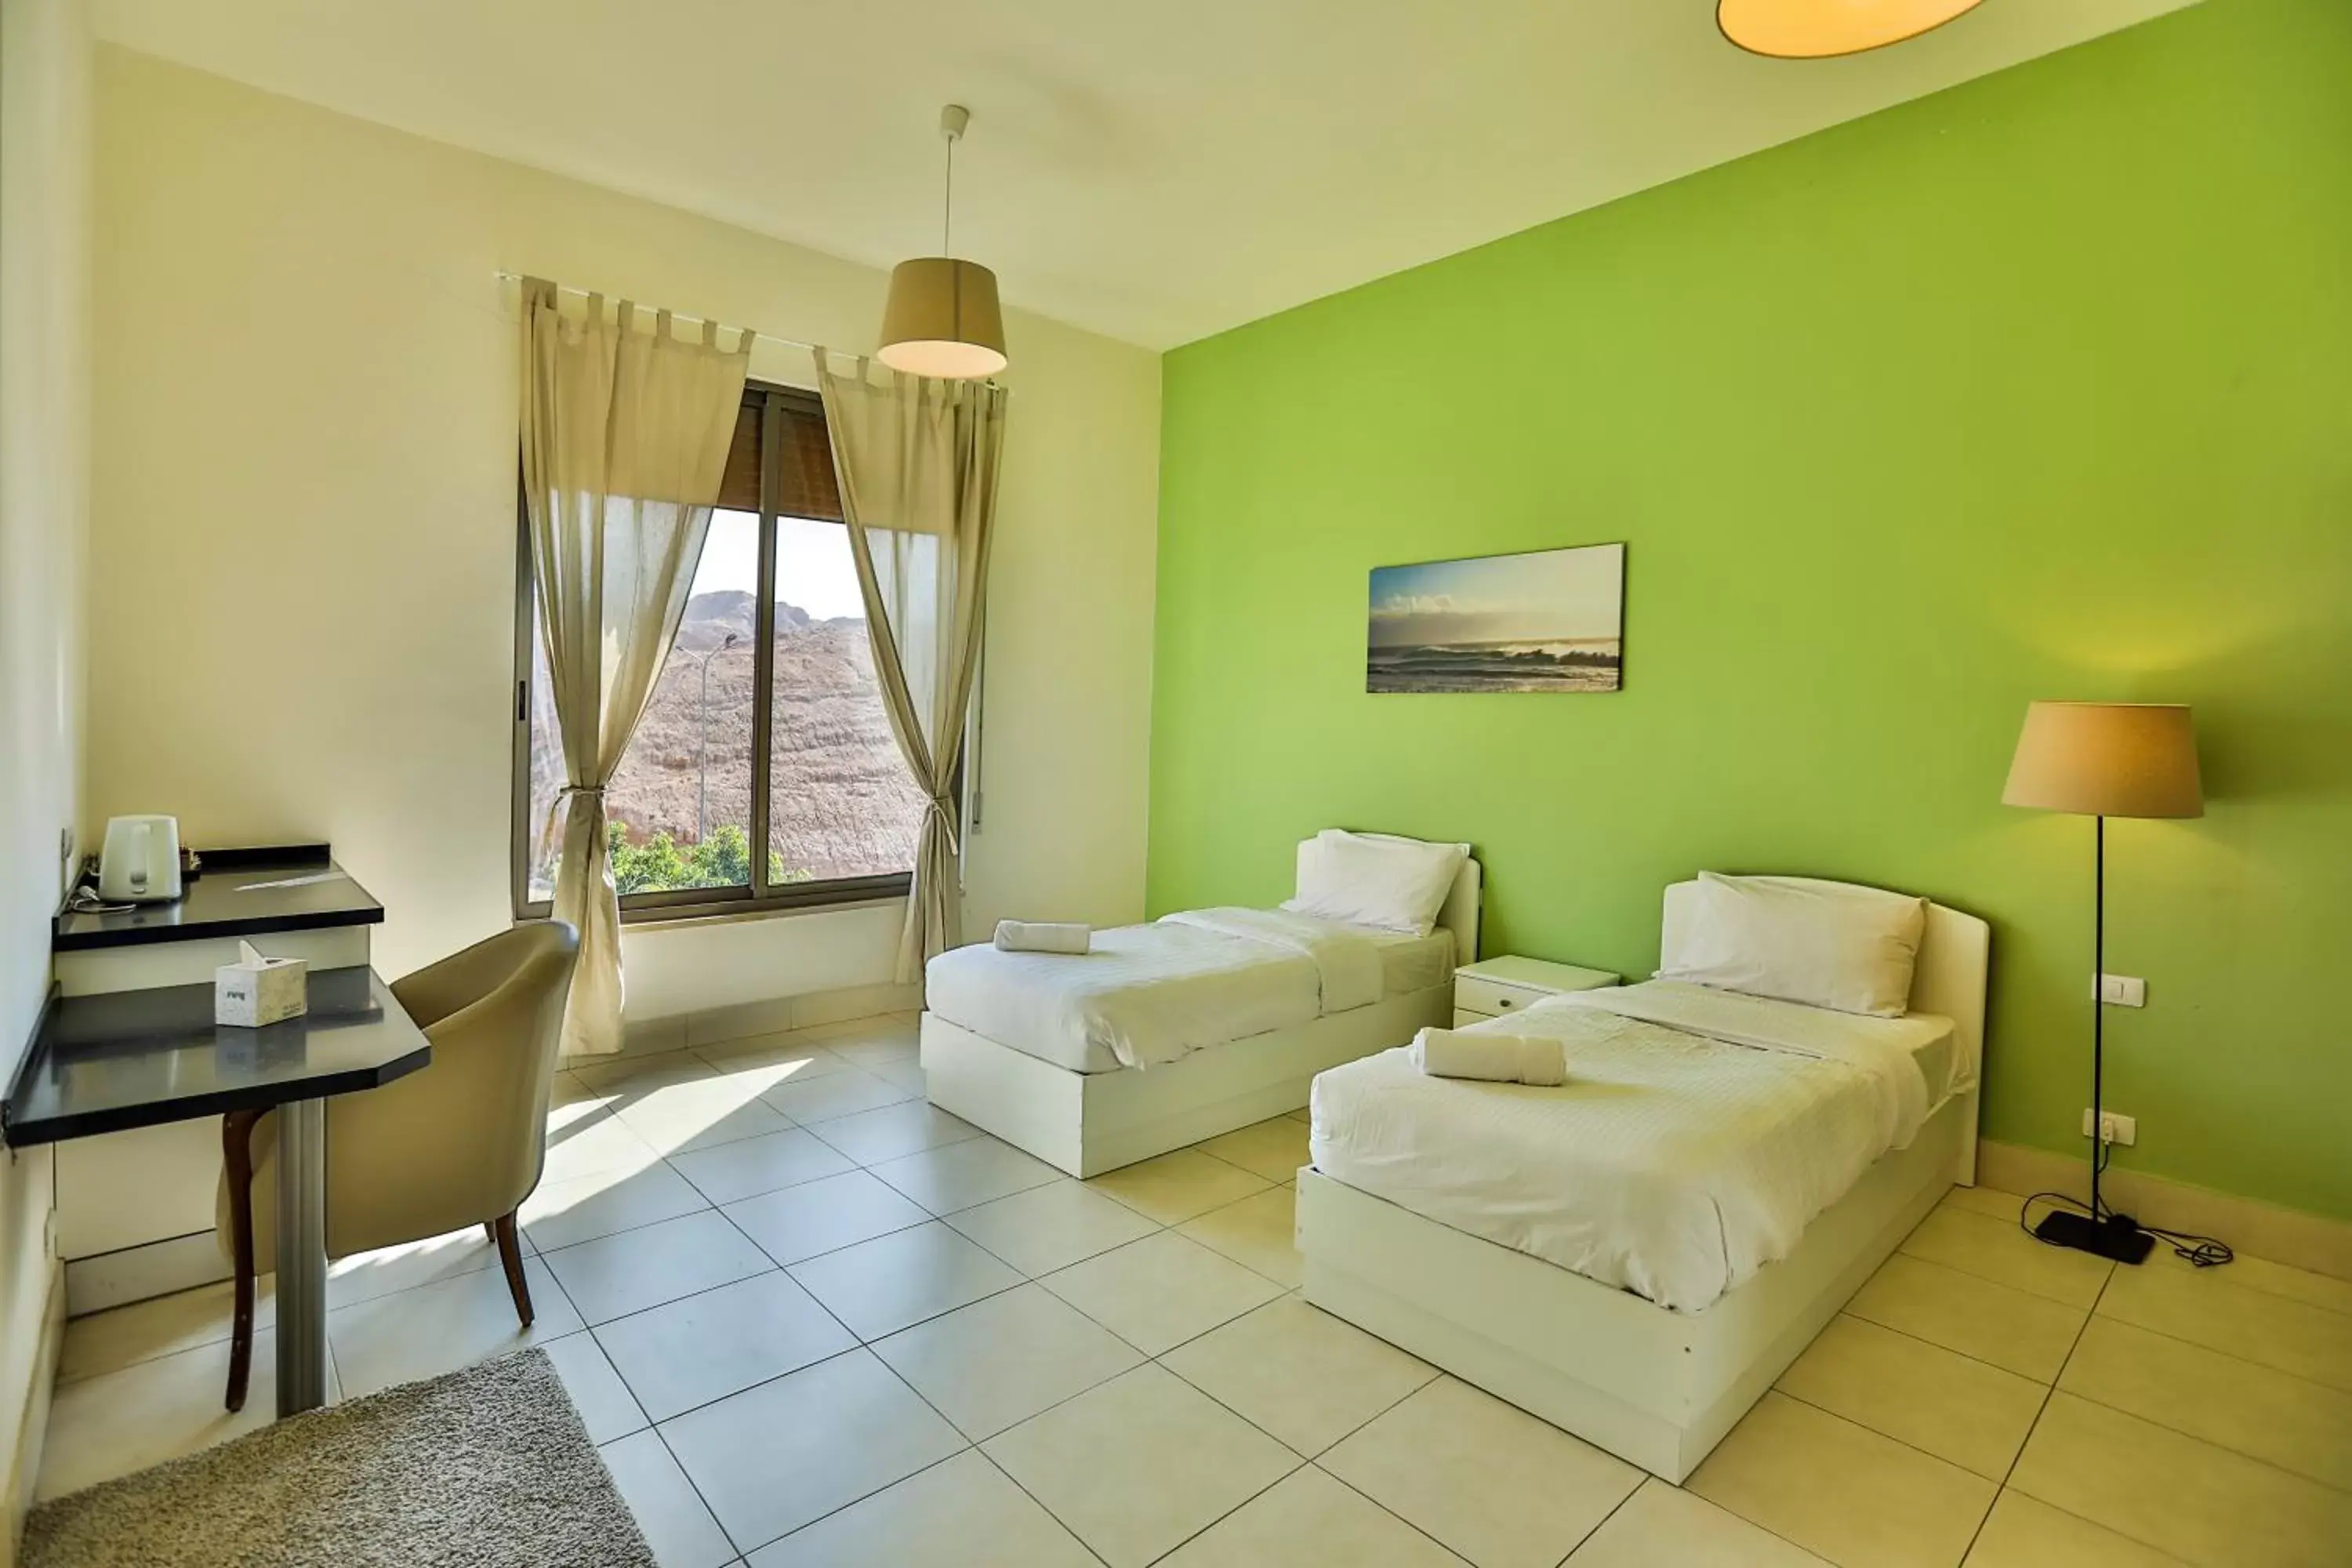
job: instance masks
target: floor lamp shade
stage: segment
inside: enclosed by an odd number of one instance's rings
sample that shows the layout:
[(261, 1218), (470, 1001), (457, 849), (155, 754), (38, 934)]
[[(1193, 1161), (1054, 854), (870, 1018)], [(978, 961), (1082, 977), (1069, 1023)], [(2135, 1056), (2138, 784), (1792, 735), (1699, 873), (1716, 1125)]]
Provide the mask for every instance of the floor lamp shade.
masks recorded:
[(1905, 41), (1933, 29), (1974, 8), (1980, 0), (1718, 0), (1717, 26), (1731, 42), (1750, 52), (1782, 58), (1820, 58), (1856, 53)]
[(895, 371), (943, 379), (980, 379), (994, 374), (1007, 366), (997, 280), (988, 267), (952, 257), (924, 257), (903, 261), (892, 270), (878, 357)]
[(2201, 786), (2189, 709), (2185, 705), (2037, 701), (2031, 703), (2001, 798), (2011, 805), (2100, 816), (2179, 818), (2202, 816)]

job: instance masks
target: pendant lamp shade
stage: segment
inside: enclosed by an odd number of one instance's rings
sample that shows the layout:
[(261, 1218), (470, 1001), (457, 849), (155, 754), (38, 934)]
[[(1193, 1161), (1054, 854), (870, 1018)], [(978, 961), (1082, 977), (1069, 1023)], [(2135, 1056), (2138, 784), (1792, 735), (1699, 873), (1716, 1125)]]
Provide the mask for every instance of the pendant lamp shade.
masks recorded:
[(1980, 0), (1718, 0), (1717, 26), (1731, 42), (1750, 52), (1780, 58), (1818, 58), (1858, 53), (1898, 43), (1929, 31), (1974, 8)]
[(878, 357), (895, 371), (943, 379), (982, 379), (1005, 369), (1007, 360), (996, 277), (987, 267), (953, 257), (925, 257), (902, 261), (892, 270)]

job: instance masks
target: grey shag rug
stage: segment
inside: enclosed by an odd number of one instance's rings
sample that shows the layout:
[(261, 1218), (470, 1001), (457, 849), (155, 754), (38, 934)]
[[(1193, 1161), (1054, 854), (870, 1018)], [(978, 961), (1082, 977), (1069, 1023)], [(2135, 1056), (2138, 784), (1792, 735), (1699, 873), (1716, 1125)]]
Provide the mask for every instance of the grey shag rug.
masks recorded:
[(220, 1446), (40, 1505), (26, 1521), (24, 1568), (655, 1568), (655, 1561), (544, 1352), (533, 1350), (286, 1420)]

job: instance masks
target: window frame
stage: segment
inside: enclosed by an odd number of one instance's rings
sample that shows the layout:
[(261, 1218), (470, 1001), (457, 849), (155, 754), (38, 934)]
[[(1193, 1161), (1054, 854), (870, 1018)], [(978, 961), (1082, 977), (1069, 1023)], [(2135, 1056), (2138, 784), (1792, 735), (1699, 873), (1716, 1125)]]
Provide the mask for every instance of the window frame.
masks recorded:
[[(757, 409), (761, 424), (758, 583), (755, 609), (750, 839), (751, 883), (744, 887), (689, 889), (624, 895), (618, 901), (624, 924), (740, 917), (853, 906), (909, 896), (912, 871), (772, 885), (767, 882), (771, 805), (776, 567), (783, 415), (787, 408), (824, 417), (821, 399), (813, 391), (747, 380), (743, 405)], [(511, 900), (518, 919), (548, 919), (551, 901), (530, 898), (530, 851), (537, 826), (530, 815), (530, 687), (536, 609), (527, 500), (519, 483), (518, 499), (510, 876)]]

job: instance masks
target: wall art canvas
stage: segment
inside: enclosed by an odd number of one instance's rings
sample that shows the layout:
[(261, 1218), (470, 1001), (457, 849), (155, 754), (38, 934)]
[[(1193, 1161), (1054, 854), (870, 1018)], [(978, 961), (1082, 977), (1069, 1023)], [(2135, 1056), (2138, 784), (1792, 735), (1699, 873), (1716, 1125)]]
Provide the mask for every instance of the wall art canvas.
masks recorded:
[(1621, 542), (1530, 552), (1375, 568), (1370, 574), (1367, 681), (1369, 692), (1591, 692), (1618, 690), (1622, 684), (1624, 545)]

